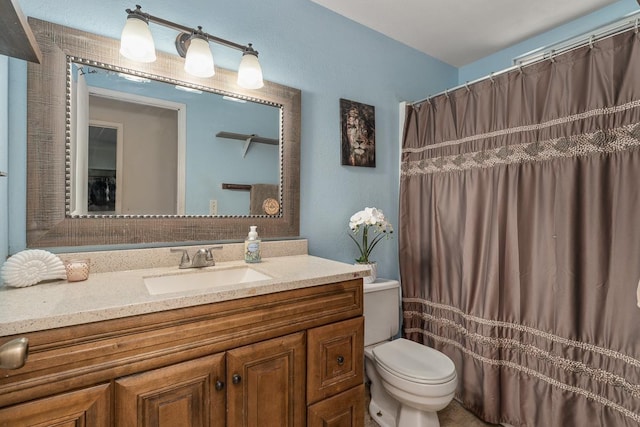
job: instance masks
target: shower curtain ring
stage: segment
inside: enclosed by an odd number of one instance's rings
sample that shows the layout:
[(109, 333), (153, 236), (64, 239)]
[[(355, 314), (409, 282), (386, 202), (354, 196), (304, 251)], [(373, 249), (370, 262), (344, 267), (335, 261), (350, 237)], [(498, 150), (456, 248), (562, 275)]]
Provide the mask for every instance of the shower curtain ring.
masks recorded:
[(555, 63), (555, 50), (551, 50), (550, 57), (550, 61), (553, 63)]
[(593, 49), (594, 45), (594, 41), (595, 37), (596, 36), (592, 35), (589, 40), (589, 45), (590, 49)]
[(494, 80), (493, 74), (495, 73), (491, 72), (489, 75), (489, 78), (492, 83), (495, 83)]
[(470, 92), (469, 82), (467, 80), (465, 83), (465, 87), (468, 93), (469, 92)]
[(449, 98), (448, 89), (445, 89), (445, 96), (448, 100)]
[(639, 30), (639, 28), (640, 18), (636, 18), (635, 23), (635, 34), (638, 34)]

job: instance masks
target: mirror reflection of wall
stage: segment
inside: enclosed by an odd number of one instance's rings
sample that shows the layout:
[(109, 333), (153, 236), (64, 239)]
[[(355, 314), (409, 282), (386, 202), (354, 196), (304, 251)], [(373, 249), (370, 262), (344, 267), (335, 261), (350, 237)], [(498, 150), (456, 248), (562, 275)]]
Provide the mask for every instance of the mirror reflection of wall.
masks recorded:
[[(114, 71), (73, 63), (74, 123), (78, 124), (84, 113), (78, 98), (84, 97), (78, 81), (86, 80), (89, 110), (86, 119), (92, 121), (123, 123), (122, 169), (118, 174), (121, 184), (116, 183), (116, 204), (113, 210), (80, 212), (77, 202), (71, 204), (70, 214), (99, 214), (110, 213), (130, 215), (209, 215), (213, 200), (217, 206), (217, 215), (250, 215), (251, 192), (222, 189), (224, 182), (264, 188), (264, 183), (279, 189), (280, 181), (280, 146), (252, 142), (247, 148), (246, 142), (215, 136), (222, 132), (253, 135), (279, 140), (280, 132), (280, 109), (275, 106), (254, 102), (240, 102), (224, 99), (222, 95), (206, 92), (178, 90), (175, 85), (144, 79), (132, 82)], [(71, 145), (73, 170), (69, 177), (73, 195), (79, 193), (81, 178), (88, 171), (84, 163), (78, 159), (78, 141), (82, 140), (83, 131), (76, 127)], [(179, 121), (174, 129), (163, 127), (172, 120), (166, 115), (154, 122), (138, 117), (141, 112), (154, 109), (135, 98), (158, 104), (178, 105), (171, 115)], [(179, 144), (181, 131), (185, 138), (184, 147)], [(108, 113), (108, 104), (120, 102)], [(180, 123), (180, 112), (184, 112), (184, 123)], [(169, 137), (172, 141), (161, 142), (162, 137)]]

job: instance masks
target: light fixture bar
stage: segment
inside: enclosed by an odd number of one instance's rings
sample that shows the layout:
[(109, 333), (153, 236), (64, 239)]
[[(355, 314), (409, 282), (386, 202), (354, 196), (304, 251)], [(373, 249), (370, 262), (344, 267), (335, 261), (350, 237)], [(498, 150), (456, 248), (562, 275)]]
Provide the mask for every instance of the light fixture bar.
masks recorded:
[(127, 22), (122, 30), (120, 53), (125, 57), (132, 60), (148, 63), (156, 61), (155, 44), (149, 28), (149, 21), (178, 31), (175, 43), (176, 50), (180, 56), (185, 58), (184, 70), (189, 74), (201, 78), (209, 78), (215, 75), (215, 67), (212, 53), (209, 45), (210, 41), (242, 52), (242, 56), (237, 75), (237, 84), (241, 87), (248, 89), (261, 89), (264, 85), (261, 66), (258, 60), (258, 52), (253, 48), (251, 43), (245, 46), (210, 34), (203, 31), (201, 26), (192, 28), (143, 12), (140, 5), (136, 5), (136, 9), (126, 9), (127, 14)]
[(191, 34), (196, 33), (204, 37), (209, 41), (234, 49), (244, 52), (246, 50), (251, 49), (251, 47), (243, 45), (218, 37), (202, 31), (201, 29), (192, 28), (155, 16), (142, 11), (140, 5), (136, 5), (136, 10), (126, 9), (126, 12), (130, 15), (138, 16), (149, 22), (152, 22), (190, 35)]

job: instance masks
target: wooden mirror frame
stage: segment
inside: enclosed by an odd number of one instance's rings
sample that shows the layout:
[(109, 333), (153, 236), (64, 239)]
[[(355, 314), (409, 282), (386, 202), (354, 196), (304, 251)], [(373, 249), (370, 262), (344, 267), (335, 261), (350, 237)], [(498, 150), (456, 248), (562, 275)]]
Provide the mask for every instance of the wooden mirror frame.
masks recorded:
[[(119, 55), (119, 41), (29, 17), (29, 22), (42, 52), (42, 64), (28, 63), (27, 110), (27, 247), (72, 247), (76, 246), (238, 240), (246, 236), (250, 225), (257, 225), (261, 238), (295, 237), (299, 235), (299, 203), (301, 92), (297, 89), (265, 81), (264, 88), (257, 90), (243, 89), (236, 84), (237, 73), (218, 68), (214, 77), (205, 79), (190, 76), (183, 69), (180, 56), (158, 52), (155, 63), (145, 64), (131, 61)], [(161, 215), (99, 216), (71, 216), (66, 213), (71, 190), (66, 186), (70, 157), (69, 148), (71, 109), (67, 90), (71, 83), (68, 70), (71, 60), (81, 60), (90, 65), (108, 64), (112, 69), (203, 90), (209, 90), (253, 101), (279, 106), (281, 111), (280, 144), (281, 205), (279, 214), (272, 216), (177, 216)]]

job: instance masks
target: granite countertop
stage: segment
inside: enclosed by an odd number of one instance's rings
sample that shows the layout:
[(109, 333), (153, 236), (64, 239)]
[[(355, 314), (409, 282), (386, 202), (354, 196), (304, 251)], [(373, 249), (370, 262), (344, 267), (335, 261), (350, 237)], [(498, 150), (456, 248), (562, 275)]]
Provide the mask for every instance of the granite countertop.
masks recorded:
[(0, 336), (5, 336), (149, 313), (303, 288), (363, 277), (368, 274), (368, 268), (342, 263), (308, 255), (295, 255), (266, 258), (260, 263), (249, 265), (254, 269), (271, 277), (271, 279), (255, 282), (158, 295), (150, 295), (144, 283), (145, 277), (175, 274), (197, 274), (202, 271), (221, 269), (248, 265), (241, 261), (220, 262), (212, 268), (179, 270), (176, 266), (97, 273), (92, 273), (88, 280), (79, 282), (56, 281), (23, 288), (0, 287)]

